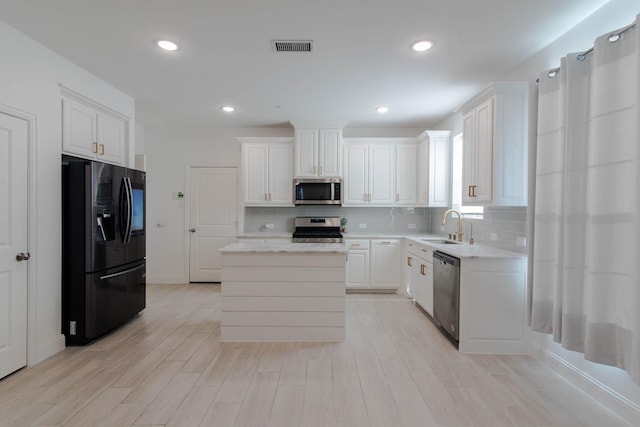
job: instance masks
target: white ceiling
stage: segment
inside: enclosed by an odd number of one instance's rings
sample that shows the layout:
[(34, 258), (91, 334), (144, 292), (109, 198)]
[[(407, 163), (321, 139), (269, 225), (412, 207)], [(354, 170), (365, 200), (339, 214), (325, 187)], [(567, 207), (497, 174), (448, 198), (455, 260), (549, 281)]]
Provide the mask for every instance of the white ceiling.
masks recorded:
[[(211, 126), (279, 126), (291, 121), (313, 121), (340, 122), (350, 127), (431, 127), (487, 85), (536, 53), (608, 1), (604, 0), (206, 0), (0, 0), (0, 19), (136, 98), (137, 120), (146, 126), (162, 123)], [(276, 53), (271, 50), (271, 39), (314, 40), (314, 53)], [(181, 51), (166, 53), (153, 46), (153, 39), (170, 38), (182, 44)], [(425, 38), (435, 41), (435, 48), (420, 55), (409, 50), (410, 42)], [(232, 115), (220, 112), (220, 105), (231, 104), (238, 108)], [(391, 109), (384, 117), (373, 111), (380, 104)]]

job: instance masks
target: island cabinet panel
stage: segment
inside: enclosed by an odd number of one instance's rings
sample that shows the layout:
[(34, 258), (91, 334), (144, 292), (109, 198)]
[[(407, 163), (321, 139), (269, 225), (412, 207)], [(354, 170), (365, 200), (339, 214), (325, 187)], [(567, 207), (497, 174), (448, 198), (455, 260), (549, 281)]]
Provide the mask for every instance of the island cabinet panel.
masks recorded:
[(460, 335), (459, 348), (461, 352), (469, 353), (518, 354), (528, 354), (528, 347), (526, 314), (527, 310), (527, 274), (526, 257), (516, 258), (495, 259), (469, 258), (463, 259), (461, 263), (460, 294)]
[(280, 296), (302, 296), (307, 297), (340, 296), (344, 294), (344, 285), (341, 283), (319, 282), (290, 282), (286, 283), (257, 281), (259, 282), (234, 282), (234, 286), (227, 286), (222, 289), (221, 296), (271, 296), (275, 295)]
[(345, 336), (345, 274), (346, 254), (342, 252), (308, 252), (304, 253), (280, 251), (274, 246), (273, 252), (223, 252), (222, 291), (221, 337), (221, 341), (343, 341)]
[(312, 283), (341, 280), (344, 281), (345, 276), (344, 267), (262, 267), (259, 268), (247, 269), (240, 267), (235, 268), (231, 267), (222, 271), (222, 281), (255, 281), (293, 282), (313, 284)]

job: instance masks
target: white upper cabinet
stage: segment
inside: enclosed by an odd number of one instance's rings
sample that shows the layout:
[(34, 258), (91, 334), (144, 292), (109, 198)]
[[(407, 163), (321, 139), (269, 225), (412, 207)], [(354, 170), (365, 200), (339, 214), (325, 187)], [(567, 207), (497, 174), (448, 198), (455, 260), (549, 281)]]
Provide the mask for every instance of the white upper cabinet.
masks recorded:
[(464, 204), (516, 206), (523, 206), (527, 204), (527, 151), (528, 129), (528, 82), (523, 82), (493, 83), (461, 108), (463, 115), (463, 189), (462, 200)]
[(129, 152), (130, 148), (129, 139), (129, 118), (117, 112), (107, 109), (88, 99), (75, 98), (69, 94), (65, 93), (62, 100), (62, 121), (63, 125), (62, 146), (63, 152), (85, 158), (94, 159), (120, 165), (128, 166)]
[(390, 144), (378, 143), (367, 144), (362, 142), (354, 144), (345, 144), (345, 157), (343, 191), (343, 206), (369, 205), (386, 206), (392, 206), (394, 199), (394, 146)]
[(428, 206), (433, 207), (450, 207), (451, 203), (451, 148), (451, 131), (427, 131), (429, 136), (428, 189)]
[(295, 132), (295, 177), (341, 177), (342, 128), (318, 128), (296, 127)]
[(449, 207), (451, 202), (451, 131), (435, 131), (427, 130), (417, 137), (419, 142), (417, 153), (418, 168), (417, 173), (418, 177), (417, 190), (417, 206), (440, 207)]
[[(395, 206), (416, 206), (418, 202), (418, 145), (414, 144), (397, 145), (396, 150), (395, 183), (396, 189)], [(422, 169), (427, 169), (426, 162)]]
[(238, 138), (242, 143), (241, 154), (242, 160), (241, 169), (243, 199), (244, 205), (259, 206), (293, 206), (293, 146), (288, 138)]

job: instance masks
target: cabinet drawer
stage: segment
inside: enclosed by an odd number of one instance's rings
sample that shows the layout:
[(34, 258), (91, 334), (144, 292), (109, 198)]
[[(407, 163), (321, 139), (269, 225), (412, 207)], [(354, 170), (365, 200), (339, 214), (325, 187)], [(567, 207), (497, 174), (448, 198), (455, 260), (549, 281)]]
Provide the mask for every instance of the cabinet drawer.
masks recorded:
[(349, 251), (358, 250), (369, 250), (370, 245), (370, 241), (366, 239), (347, 239), (345, 242), (347, 247)]
[(419, 246), (418, 244), (414, 242), (408, 241), (406, 244), (406, 251), (411, 254), (415, 256), (418, 256), (419, 254)]
[(421, 245), (419, 245), (418, 252), (418, 256), (428, 262), (432, 263), (433, 261), (433, 254), (434, 250), (431, 248), (427, 246)]

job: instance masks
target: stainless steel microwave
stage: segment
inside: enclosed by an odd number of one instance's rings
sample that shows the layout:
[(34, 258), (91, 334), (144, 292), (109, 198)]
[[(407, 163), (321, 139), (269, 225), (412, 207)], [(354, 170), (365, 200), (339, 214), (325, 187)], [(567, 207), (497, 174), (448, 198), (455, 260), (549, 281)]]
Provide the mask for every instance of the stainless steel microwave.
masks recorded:
[(341, 205), (341, 179), (337, 178), (317, 179), (294, 179), (294, 203), (297, 205)]

